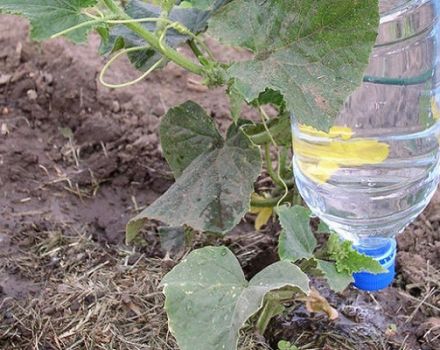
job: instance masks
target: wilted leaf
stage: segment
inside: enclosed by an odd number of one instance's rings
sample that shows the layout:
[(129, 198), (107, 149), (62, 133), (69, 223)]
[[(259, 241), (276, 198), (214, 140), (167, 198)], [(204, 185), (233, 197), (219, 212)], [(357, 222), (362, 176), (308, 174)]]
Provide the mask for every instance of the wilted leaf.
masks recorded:
[(337, 310), (332, 307), (326, 299), (322, 296), (320, 294), (316, 289), (312, 287), (311, 290), (307, 296), (306, 301), (306, 307), (309, 312), (322, 312), (326, 313), (330, 320), (334, 320), (338, 318), (338, 314)]
[(300, 259), (312, 257), (317, 244), (316, 239), (313, 234), (310, 227), (310, 210), (300, 206), (289, 207), (285, 206), (281, 206), (278, 210), (278, 214), (281, 225), (283, 229), (279, 239), (278, 254), (282, 260), (296, 261)]
[[(250, 207), (250, 199), (254, 183), (261, 170), (260, 150), (254, 146), (239, 128), (232, 127), (228, 132), (228, 138), (208, 149), (191, 162), (191, 166), (187, 167), (165, 194), (129, 222), (127, 229), (127, 241), (134, 237), (146, 219), (155, 219), (166, 223), (171, 226), (178, 226), (187, 225), (198, 231), (207, 231), (221, 234), (225, 234), (235, 227)], [(191, 124), (191, 117), (181, 116)]]
[(169, 319), (170, 329), (182, 350), (231, 350), (236, 348), (239, 331), (249, 317), (256, 313), (262, 306), (264, 298), (269, 291), (287, 286), (294, 287), (299, 291), (307, 293), (309, 289), (307, 276), (296, 266), (287, 262), (278, 262), (268, 267), (259, 273), (248, 283), (245, 279), (242, 270), (235, 256), (226, 247), (206, 247), (193, 252), (169, 273), (165, 277), (162, 283), (166, 299), (165, 306)]
[[(50, 38), (51, 36), (76, 25), (90, 20), (91, 19), (81, 13), (82, 9), (96, 5), (97, 0), (72, 0), (68, 1), (62, 0), (0, 0), (0, 12), (14, 14), (19, 14), (28, 18), (31, 23), (31, 37), (35, 40), (42, 40)], [(83, 27), (66, 35), (70, 39), (75, 42), (81, 42), (86, 40), (88, 31), (93, 27)]]
[(284, 97), (288, 110), (292, 111), (300, 122), (322, 129), (328, 129), (339, 112), (345, 100), (360, 83), (376, 38), (379, 19), (378, 0), (349, 1), (345, 0), (278, 0), (236, 0), (225, 6), (212, 17), (209, 23), (209, 33), (224, 43), (249, 49), (255, 54), (255, 59), (232, 64), (228, 71), (235, 87), (249, 103), (254, 100), (266, 89), (278, 90)]
[[(250, 213), (255, 214), (257, 214), (255, 221), (254, 228), (258, 231), (265, 225), (266, 225), (273, 214), (273, 207), (251, 207), (250, 212)], [(252, 198), (259, 199), (265, 199), (266, 197), (258, 195), (259, 194), (254, 193), (253, 195), (252, 193)]]

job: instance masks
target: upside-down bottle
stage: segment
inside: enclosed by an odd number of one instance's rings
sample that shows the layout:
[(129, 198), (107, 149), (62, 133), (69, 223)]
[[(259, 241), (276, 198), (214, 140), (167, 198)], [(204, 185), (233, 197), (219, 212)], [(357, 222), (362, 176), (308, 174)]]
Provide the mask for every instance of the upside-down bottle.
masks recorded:
[(440, 128), (440, 0), (380, 0), (381, 18), (378, 35), (362, 85), (348, 99), (329, 132), (321, 132), (309, 126), (296, 123), (293, 116), (294, 171), (297, 187), (310, 209), (332, 229), (344, 238), (352, 240), (355, 248), (379, 261), (389, 272), (376, 275), (364, 272), (355, 274), (355, 286), (364, 290), (379, 290), (389, 285), (394, 278), (396, 249), (395, 237), (426, 207), (437, 188), (440, 174), (440, 154), (439, 150)]

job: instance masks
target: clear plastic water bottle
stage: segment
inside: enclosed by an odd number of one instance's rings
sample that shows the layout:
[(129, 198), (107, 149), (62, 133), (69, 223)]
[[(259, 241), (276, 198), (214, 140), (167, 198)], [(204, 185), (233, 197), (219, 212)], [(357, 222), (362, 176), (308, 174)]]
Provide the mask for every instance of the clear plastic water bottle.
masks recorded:
[(293, 116), (294, 169), (297, 186), (309, 208), (342, 237), (353, 241), (357, 250), (375, 257), (389, 272), (377, 275), (361, 273), (355, 275), (355, 285), (361, 289), (378, 290), (390, 284), (394, 277), (394, 263), (396, 250), (395, 235), (401, 232), (426, 207), (438, 186), (440, 171), (440, 154), (439, 150), (440, 126), (440, 0), (380, 0), (381, 18), (378, 37), (362, 84), (346, 102), (342, 111), (328, 132), (321, 132), (309, 126), (296, 123)]

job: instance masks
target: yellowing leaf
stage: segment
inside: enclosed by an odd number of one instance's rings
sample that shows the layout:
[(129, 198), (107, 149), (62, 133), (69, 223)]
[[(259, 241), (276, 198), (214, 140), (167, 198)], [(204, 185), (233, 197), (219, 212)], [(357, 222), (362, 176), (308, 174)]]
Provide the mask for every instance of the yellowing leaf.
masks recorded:
[(309, 312), (322, 312), (326, 313), (330, 320), (334, 320), (338, 318), (338, 311), (331, 306), (327, 300), (322, 296), (320, 294), (315, 288), (311, 288), (311, 289), (306, 299), (306, 307)]
[[(267, 224), (270, 218), (272, 217), (273, 213), (273, 208), (271, 207), (251, 207), (250, 212), (250, 213), (255, 214), (257, 214), (254, 226), (257, 231), (261, 230), (262, 227)], [(260, 199), (265, 199), (265, 197), (254, 193), (251, 198)]]
[(353, 132), (349, 127), (336, 126), (332, 127), (328, 133), (321, 131), (305, 125), (299, 125), (300, 132), (313, 136), (326, 137), (326, 141), (313, 143), (294, 136), (293, 143), (293, 148), (298, 160), (298, 164), (302, 172), (311, 179), (320, 184), (327, 182), (334, 173), (341, 167), (354, 167), (369, 164), (379, 164), (388, 158), (389, 152), (389, 145), (385, 143), (372, 139), (360, 138), (352, 139)]

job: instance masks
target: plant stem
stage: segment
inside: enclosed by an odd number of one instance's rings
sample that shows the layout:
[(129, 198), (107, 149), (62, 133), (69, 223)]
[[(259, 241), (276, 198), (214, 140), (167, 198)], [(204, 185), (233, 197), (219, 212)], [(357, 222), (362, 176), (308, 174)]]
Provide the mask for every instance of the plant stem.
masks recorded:
[(282, 201), (280, 204), (287, 202), (289, 202), (293, 197), (292, 193), (290, 192), (289, 192), (286, 197), (283, 192), (283, 194), (275, 197), (271, 197), (263, 199), (252, 199), (251, 201), (251, 205), (252, 207), (261, 208), (275, 207), (279, 203), (281, 199)]
[(203, 59), (203, 54), (202, 52), (197, 45), (194, 40), (190, 40), (188, 43), (189, 47), (190, 47), (194, 54), (199, 60), (199, 62), (202, 57)]
[[(159, 40), (155, 34), (151, 32), (144, 28), (141, 24), (137, 23), (126, 23), (125, 26), (140, 36), (147, 41), (149, 45), (170, 60), (174, 62), (180, 66), (193, 73), (203, 76), (204, 74), (204, 67), (197, 64), (183, 56), (173, 49), (168, 47), (161, 46)], [(133, 19), (125, 13), (113, 0), (103, 0), (104, 4), (115, 14), (123, 19)]]
[(248, 135), (248, 136), (254, 144), (258, 145), (262, 145), (271, 142), (271, 136), (276, 139), (278, 135), (285, 131), (285, 125), (282, 124), (284, 123), (276, 123), (273, 127), (269, 127), (269, 133), (268, 131), (264, 131), (253, 135)]
[(292, 175), (289, 170), (288, 167), (289, 162), (287, 161), (289, 153), (289, 151), (287, 147), (282, 145), (279, 154), (279, 173), (281, 177), (281, 178), (285, 179), (286, 178), (290, 179)]
[(275, 184), (279, 186), (280, 187), (285, 188), (285, 184), (283, 181), (274, 170), (272, 166), (272, 162), (270, 152), (270, 144), (268, 143), (264, 145), (266, 166), (269, 176), (271, 177)]

